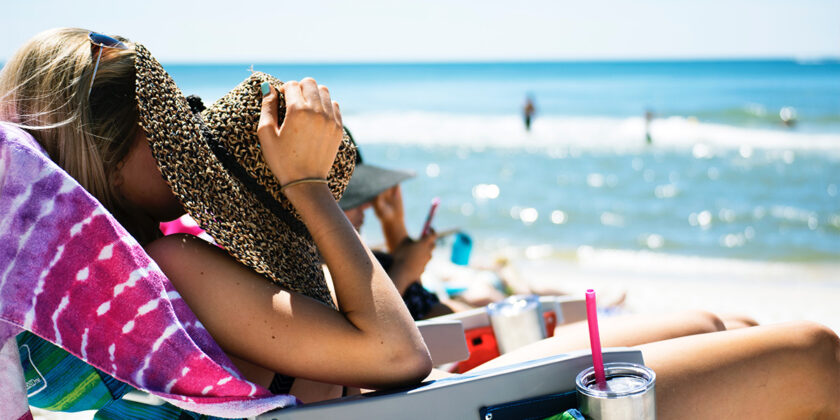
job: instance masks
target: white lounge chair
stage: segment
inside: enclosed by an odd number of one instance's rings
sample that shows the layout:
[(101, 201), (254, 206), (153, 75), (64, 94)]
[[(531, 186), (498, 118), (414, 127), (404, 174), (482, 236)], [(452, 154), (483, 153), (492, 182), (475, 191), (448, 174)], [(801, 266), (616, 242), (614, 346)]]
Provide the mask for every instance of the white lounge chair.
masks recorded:
[[(421, 419), (452, 420), (474, 419), (495, 420), (533, 418), (540, 419), (576, 406), (574, 392), (574, 381), (577, 374), (592, 364), (591, 357), (588, 351), (579, 351), (490, 370), (425, 383), (413, 388), (388, 392), (380, 392), (340, 398), (323, 402), (276, 410), (256, 417), (257, 420), (364, 419)], [(644, 364), (640, 350), (627, 348), (604, 349), (604, 362), (627, 362)]]

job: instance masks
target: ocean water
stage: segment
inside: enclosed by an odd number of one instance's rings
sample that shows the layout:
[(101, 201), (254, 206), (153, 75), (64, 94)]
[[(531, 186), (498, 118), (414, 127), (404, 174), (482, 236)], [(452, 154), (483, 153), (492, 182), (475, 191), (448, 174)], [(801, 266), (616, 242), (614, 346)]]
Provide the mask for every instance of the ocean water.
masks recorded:
[[(481, 252), (517, 248), (530, 257), (554, 256), (575, 258), (587, 250), (610, 250), (753, 260), (835, 262), (840, 256), (840, 61), (803, 62), (777, 61), (478, 63), (318, 65), (256, 65), (252, 67), (286, 80), (311, 76), (328, 87), (341, 106), (345, 124), (352, 130), (368, 163), (414, 171), (418, 176), (402, 185), (409, 231), (419, 232), (430, 200), (437, 195), (442, 203), (434, 224), (438, 231), (457, 227), (470, 234)], [(209, 104), (248, 75), (250, 65), (166, 65), (185, 94), (199, 94)], [(526, 95), (532, 95), (538, 110), (530, 133), (525, 131), (520, 114)], [(372, 242), (382, 241), (372, 213), (362, 233)], [(779, 115), (783, 107), (794, 108), (798, 121), (792, 128), (782, 125)], [(645, 144), (645, 111), (655, 114), (650, 126), (652, 145)]]

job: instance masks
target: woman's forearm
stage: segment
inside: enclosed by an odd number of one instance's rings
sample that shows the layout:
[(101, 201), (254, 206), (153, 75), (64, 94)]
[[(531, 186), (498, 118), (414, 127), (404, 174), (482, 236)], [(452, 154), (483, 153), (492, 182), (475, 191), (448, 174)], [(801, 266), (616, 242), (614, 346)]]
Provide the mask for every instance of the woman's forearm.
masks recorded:
[(400, 187), (397, 185), (381, 193), (373, 200), (373, 207), (376, 215), (380, 222), (389, 252), (393, 253), (397, 250), (401, 243), (409, 237), (405, 224), (404, 217), (403, 204)]
[(409, 237), (403, 218), (385, 221), (384, 219), (381, 223), (384, 237), (386, 242), (387, 249), (392, 253), (396, 251), (401, 243)]
[(365, 246), (334, 200), (328, 188), (323, 184), (300, 184), (284, 192), (300, 214), (331, 273), (340, 310), (351, 323), (363, 333), (373, 335), (382, 342), (394, 342), (402, 352), (408, 347), (417, 352), (427, 352), (425, 345), (410, 315), (392, 281)]

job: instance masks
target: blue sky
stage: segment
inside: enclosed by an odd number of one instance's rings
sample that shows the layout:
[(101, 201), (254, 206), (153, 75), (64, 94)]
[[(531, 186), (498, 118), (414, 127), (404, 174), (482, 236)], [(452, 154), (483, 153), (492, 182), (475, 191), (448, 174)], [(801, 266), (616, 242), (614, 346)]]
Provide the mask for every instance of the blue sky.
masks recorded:
[(233, 1), (229, 0), (163, 1), (28, 0), (5, 3), (0, 18), (0, 61), (4, 61), (28, 38), (42, 30), (58, 26), (77, 26), (124, 35), (147, 46), (163, 62), (292, 62), (437, 61), (693, 58), (818, 57), (840, 57), (840, 0), (650, 0), (622, 1), (508, 0), (429, 0), (408, 2), (380, 0)]

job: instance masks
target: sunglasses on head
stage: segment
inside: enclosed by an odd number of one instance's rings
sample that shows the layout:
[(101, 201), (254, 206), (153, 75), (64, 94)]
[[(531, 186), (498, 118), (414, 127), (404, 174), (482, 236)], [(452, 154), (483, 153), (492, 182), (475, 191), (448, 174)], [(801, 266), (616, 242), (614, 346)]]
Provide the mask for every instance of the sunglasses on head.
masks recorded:
[(88, 93), (88, 98), (92, 90), (93, 83), (95, 79), (102, 53), (103, 48), (112, 48), (124, 50), (129, 48), (122, 42), (112, 37), (94, 32), (90, 32), (88, 36), (92, 45), (91, 48), (98, 47), (98, 51)]

